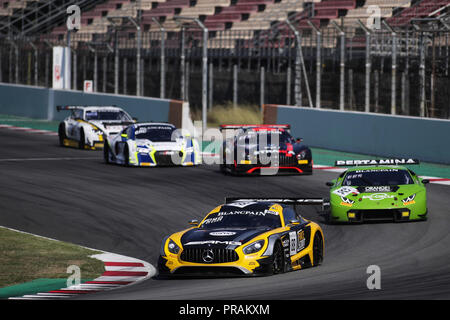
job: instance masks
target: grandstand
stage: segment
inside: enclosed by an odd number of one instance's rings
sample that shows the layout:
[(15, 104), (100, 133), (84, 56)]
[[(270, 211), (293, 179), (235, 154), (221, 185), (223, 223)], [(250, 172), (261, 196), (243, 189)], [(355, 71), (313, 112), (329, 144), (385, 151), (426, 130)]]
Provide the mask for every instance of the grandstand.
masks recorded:
[[(323, 88), (311, 88), (313, 97), (317, 91), (330, 92), (328, 98), (324, 92), (322, 105), (336, 107), (333, 97), (344, 94), (336, 75), (345, 73), (344, 80), (375, 70), (382, 75), (393, 71), (388, 68), (395, 63), (394, 56), (400, 60), (394, 69), (401, 73), (398, 78), (395, 74), (385, 82), (398, 81), (403, 72), (409, 75), (424, 69), (427, 76), (443, 75), (448, 78), (448, 60), (450, 25), (450, 0), (196, 0), (0, 0), (0, 72), (3, 81), (30, 83), (31, 74), (40, 72), (36, 82), (50, 85), (45, 65), (50, 63), (49, 53), (52, 46), (70, 44), (76, 60), (89, 62), (94, 53), (103, 76), (99, 78), (99, 90), (118, 92), (119, 74), (124, 74), (123, 82), (130, 87), (136, 84), (125, 75), (136, 68), (138, 47), (144, 70), (161, 70), (160, 62), (163, 48), (168, 74), (180, 72), (181, 57), (186, 60), (188, 72), (200, 72), (203, 34), (200, 25), (208, 29), (207, 45), (209, 62), (219, 71), (228, 70), (237, 64), (240, 70), (259, 72), (262, 65), (268, 73), (285, 74), (299, 60), (296, 49), (301, 46), (304, 56), (303, 67), (314, 83), (321, 84)], [(81, 28), (68, 37), (66, 8), (75, 4), (81, 8)], [(381, 104), (388, 106), (390, 97), (384, 97), (370, 96), (377, 108)], [(92, 65), (87, 66), (77, 66), (83, 77), (88, 76)], [(363, 106), (362, 98), (355, 93), (355, 110)], [(286, 21), (291, 22), (300, 35), (301, 45)], [(175, 99), (181, 96), (180, 90), (171, 88)], [(355, 80), (355, 92), (365, 82)], [(157, 91), (148, 89), (144, 94), (158, 95)], [(286, 103), (292, 99), (280, 97), (280, 103)], [(344, 92), (348, 98), (351, 88), (346, 87)], [(279, 91), (286, 90), (289, 84), (283, 84)], [(37, 62), (36, 72), (29, 65)], [(156, 87), (154, 79), (145, 80)], [(426, 90), (430, 91), (429, 84), (422, 83)], [(134, 92), (131, 87), (122, 92)], [(371, 70), (366, 68), (368, 58)], [(346, 59), (344, 69), (339, 67)], [(113, 72), (114, 81), (108, 80)], [(301, 90), (306, 90), (304, 81)], [(21, 68), (20, 63), (28, 64)], [(192, 99), (198, 99), (198, 93)]]

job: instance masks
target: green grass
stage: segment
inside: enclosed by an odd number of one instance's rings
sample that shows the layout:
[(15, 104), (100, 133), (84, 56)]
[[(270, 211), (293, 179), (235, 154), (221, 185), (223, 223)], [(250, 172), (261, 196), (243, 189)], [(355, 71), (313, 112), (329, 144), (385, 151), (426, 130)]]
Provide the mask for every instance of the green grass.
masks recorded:
[(8, 115), (0, 114), (0, 124), (5, 124), (20, 127), (26, 127), (34, 129), (44, 130), (48, 130), (52, 131), (57, 132), (59, 123), (59, 121), (50, 121), (39, 119), (35, 119), (23, 117)]
[[(222, 105), (214, 105), (210, 111), (208, 111), (208, 127), (217, 127), (222, 124), (262, 124), (262, 117), (259, 106), (251, 105), (239, 105), (234, 107), (232, 103)], [(192, 110), (191, 112), (194, 121), (197, 120), (201, 120), (201, 110)]]
[(82, 279), (93, 279), (99, 277), (104, 271), (104, 264), (99, 260), (88, 257), (101, 252), (88, 249), (72, 244), (43, 238), (32, 235), (19, 232), (0, 227), (0, 288), (43, 278), (58, 279), (66, 279), (71, 275), (67, 273), (67, 269), (71, 264), (80, 267)]

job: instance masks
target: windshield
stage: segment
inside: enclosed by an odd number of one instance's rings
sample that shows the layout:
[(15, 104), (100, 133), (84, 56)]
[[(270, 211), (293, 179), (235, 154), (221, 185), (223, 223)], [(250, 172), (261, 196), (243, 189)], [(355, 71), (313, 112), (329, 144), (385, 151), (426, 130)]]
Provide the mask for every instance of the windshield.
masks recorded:
[(121, 111), (107, 110), (109, 111), (86, 111), (85, 115), (85, 119), (88, 121), (93, 120), (114, 121), (132, 121), (131, 117), (127, 114), (125, 112)]
[(204, 229), (231, 228), (237, 227), (252, 228), (276, 228), (281, 227), (281, 221), (277, 212), (268, 210), (251, 210), (236, 208), (231, 208), (223, 209), (219, 212), (211, 214), (204, 221), (200, 227)]
[(175, 140), (181, 136), (176, 134), (172, 137), (173, 132), (176, 130), (174, 127), (168, 126), (141, 126), (136, 130), (135, 135), (136, 139), (145, 139), (150, 140), (154, 142), (164, 142), (177, 141)]
[(343, 186), (390, 186), (403, 185), (414, 184), (414, 181), (411, 176), (406, 170), (394, 169), (373, 169), (375, 170), (353, 171), (347, 174), (343, 182)]
[(255, 141), (259, 144), (263, 142), (263, 143), (267, 141), (267, 145), (274, 144), (278, 144), (283, 145), (289, 143), (295, 143), (291, 135), (285, 131), (266, 130), (262, 131), (250, 131), (238, 137), (238, 145), (247, 145)]

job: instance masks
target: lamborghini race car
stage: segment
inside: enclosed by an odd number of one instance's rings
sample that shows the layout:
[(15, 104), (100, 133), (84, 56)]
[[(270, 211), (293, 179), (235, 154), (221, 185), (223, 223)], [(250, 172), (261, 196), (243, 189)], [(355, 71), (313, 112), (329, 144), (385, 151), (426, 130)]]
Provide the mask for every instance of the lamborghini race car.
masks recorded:
[(425, 185), (430, 181), (418, 177), (413, 171), (405, 166), (419, 164), (418, 160), (410, 159), (387, 159), (385, 160), (352, 160), (335, 162), (337, 167), (348, 166), (352, 167), (341, 174), (337, 179), (326, 184), (331, 187), (330, 194), (330, 222), (351, 222), (361, 223), (367, 221), (381, 221), (385, 220), (397, 222), (419, 220), (427, 220), (427, 198)]
[(294, 207), (298, 205), (323, 205), (323, 199), (302, 199), (298, 198), (280, 199), (247, 199), (227, 198), (226, 203), (215, 208), (200, 222), (193, 220), (189, 222), (193, 227), (168, 236), (163, 240), (158, 265), (161, 275), (269, 275), (321, 265), (323, 259), (324, 249), (324, 237), (320, 226), (298, 215)]
[(119, 132), (125, 127), (135, 122), (130, 115), (120, 108), (113, 106), (57, 106), (57, 111), (70, 110), (72, 114), (59, 124), (58, 133), (60, 146), (66, 146), (77, 147), (81, 149), (90, 149), (103, 148), (105, 135), (112, 135)]
[(221, 125), (221, 131), (235, 130), (234, 134), (231, 138), (226, 131), (225, 133), (226, 137), (221, 152), (222, 157), (221, 168), (222, 173), (241, 174), (251, 174), (256, 173), (272, 175), (280, 172), (284, 172), (302, 174), (312, 174), (312, 169), (313, 163), (311, 150), (307, 146), (303, 144), (301, 139), (294, 140), (290, 133), (290, 125), (247, 125), (243, 126), (227, 125)]
[(106, 163), (113, 163), (128, 166), (170, 166), (174, 165), (189, 166), (193, 166), (199, 164), (201, 160), (199, 146), (196, 140), (187, 133), (183, 136), (181, 131), (177, 129), (174, 125), (166, 123), (140, 123), (128, 126), (115, 135), (110, 135), (106, 138), (104, 150), (104, 159)]

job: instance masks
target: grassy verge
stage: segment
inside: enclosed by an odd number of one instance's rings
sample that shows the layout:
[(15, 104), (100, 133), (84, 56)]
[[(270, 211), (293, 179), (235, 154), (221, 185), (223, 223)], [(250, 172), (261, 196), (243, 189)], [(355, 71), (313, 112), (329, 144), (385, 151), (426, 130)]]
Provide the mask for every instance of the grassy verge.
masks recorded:
[[(217, 127), (222, 124), (262, 124), (262, 118), (259, 106), (251, 105), (239, 105), (235, 107), (231, 103), (224, 105), (215, 105), (208, 113), (208, 127)], [(201, 120), (201, 110), (191, 110), (193, 120)]]
[(73, 244), (47, 239), (3, 228), (0, 227), (0, 288), (43, 278), (54, 279), (67, 279), (70, 274), (66, 273), (68, 266), (73, 265), (80, 267), (82, 279), (91, 279), (99, 277), (104, 271), (104, 266), (102, 262), (89, 256), (100, 252), (83, 248)]
[(39, 119), (35, 119), (23, 117), (8, 115), (0, 114), (0, 124), (4, 124), (9, 125), (20, 127), (27, 127), (35, 129), (43, 130), (47, 130), (57, 132), (59, 123), (59, 121), (50, 121)]

